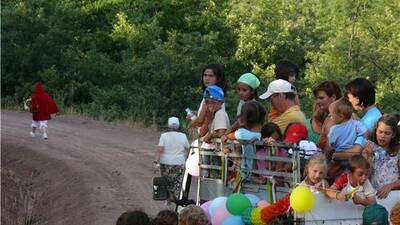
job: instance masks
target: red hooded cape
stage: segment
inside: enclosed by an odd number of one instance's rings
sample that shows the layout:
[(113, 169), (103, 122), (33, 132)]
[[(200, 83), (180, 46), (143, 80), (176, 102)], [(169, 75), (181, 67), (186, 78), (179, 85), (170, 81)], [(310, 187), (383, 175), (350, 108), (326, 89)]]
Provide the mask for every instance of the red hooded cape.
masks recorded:
[(59, 110), (53, 99), (46, 93), (43, 87), (41, 82), (39, 81), (36, 86), (34, 92), (32, 96), (32, 108), (33, 120), (38, 121), (47, 120), (51, 119), (51, 114), (53, 114), (59, 112)]

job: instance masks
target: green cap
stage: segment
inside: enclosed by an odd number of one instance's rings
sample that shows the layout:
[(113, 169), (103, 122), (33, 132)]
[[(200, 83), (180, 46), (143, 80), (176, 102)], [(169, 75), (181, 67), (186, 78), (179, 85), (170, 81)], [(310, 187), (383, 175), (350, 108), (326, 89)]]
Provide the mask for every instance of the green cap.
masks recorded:
[(379, 225), (389, 225), (388, 218), (388, 211), (382, 205), (376, 204), (372, 204), (374, 205), (368, 205), (364, 210), (362, 215), (363, 217), (363, 225), (370, 225), (374, 224)]
[(253, 89), (255, 89), (259, 87), (260, 83), (259, 79), (253, 74), (251, 73), (246, 73), (242, 75), (241, 75), (237, 82), (244, 83), (248, 85)]

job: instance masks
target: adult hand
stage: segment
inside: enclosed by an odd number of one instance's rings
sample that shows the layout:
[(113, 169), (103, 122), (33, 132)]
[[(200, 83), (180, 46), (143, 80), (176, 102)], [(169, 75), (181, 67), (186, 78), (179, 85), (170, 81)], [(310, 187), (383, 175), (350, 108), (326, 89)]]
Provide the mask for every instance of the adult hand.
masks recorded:
[(382, 186), (377, 192), (376, 194), (378, 198), (383, 199), (385, 199), (389, 194), (392, 189), (392, 184), (389, 184)]

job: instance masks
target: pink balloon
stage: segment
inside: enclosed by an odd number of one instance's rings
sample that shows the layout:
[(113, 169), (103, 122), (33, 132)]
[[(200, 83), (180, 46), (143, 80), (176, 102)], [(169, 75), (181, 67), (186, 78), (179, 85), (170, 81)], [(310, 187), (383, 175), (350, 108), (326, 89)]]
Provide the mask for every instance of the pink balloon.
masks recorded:
[(261, 200), (257, 203), (257, 207), (259, 208), (263, 208), (268, 206), (271, 204), (267, 201), (265, 200)]
[(211, 221), (211, 216), (209, 212), (209, 205), (211, 204), (212, 200), (211, 200), (209, 201), (208, 201), (204, 203), (200, 206), (202, 208), (208, 219), (208, 221)]
[(217, 208), (215, 213), (213, 217), (211, 219), (212, 225), (222, 225), (223, 221), (227, 218), (232, 216), (228, 211), (226, 208), (226, 204), (222, 204)]
[(199, 165), (199, 155), (197, 154), (192, 154), (187, 158), (185, 166), (186, 166), (186, 169), (190, 175), (195, 176), (199, 176), (199, 173), (200, 169), (198, 163)]

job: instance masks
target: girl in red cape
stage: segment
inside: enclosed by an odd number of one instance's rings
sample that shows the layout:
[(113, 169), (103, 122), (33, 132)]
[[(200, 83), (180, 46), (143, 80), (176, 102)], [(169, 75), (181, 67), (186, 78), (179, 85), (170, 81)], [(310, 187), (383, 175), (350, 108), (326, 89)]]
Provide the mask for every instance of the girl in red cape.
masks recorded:
[(31, 107), (30, 111), (32, 112), (32, 130), (29, 134), (33, 137), (35, 137), (35, 132), (38, 127), (43, 133), (43, 138), (46, 139), (48, 138), (47, 134), (48, 122), (51, 118), (51, 114), (59, 113), (59, 110), (53, 99), (48, 95), (44, 89), (41, 80), (36, 85), (34, 92), (31, 99)]

